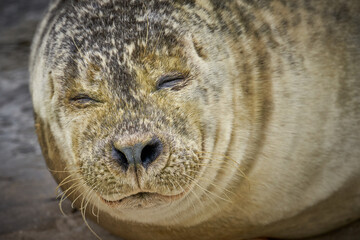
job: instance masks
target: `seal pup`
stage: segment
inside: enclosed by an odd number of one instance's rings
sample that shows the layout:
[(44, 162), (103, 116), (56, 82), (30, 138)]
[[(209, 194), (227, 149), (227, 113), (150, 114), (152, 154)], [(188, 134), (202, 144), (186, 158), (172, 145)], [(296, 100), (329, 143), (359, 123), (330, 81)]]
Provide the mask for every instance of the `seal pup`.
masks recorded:
[(359, 198), (360, 115), (359, 46), (360, 2), (355, 0), (339, 1), (247, 1), (193, 0), (161, 1), (59, 0), (52, 3), (34, 38), (30, 63), (31, 87), (37, 133), (48, 167), (68, 198), (85, 214), (113, 233), (127, 239), (239, 239), (260, 237), (299, 238), (317, 235), (342, 226), (359, 218), (360, 214)]

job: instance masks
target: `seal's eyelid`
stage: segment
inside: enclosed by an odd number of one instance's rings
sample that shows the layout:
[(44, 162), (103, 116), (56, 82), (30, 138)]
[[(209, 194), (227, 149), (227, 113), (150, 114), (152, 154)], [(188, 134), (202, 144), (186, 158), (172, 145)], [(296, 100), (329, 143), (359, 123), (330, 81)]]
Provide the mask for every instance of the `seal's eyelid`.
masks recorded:
[(70, 98), (71, 101), (79, 103), (97, 102), (100, 102), (96, 100), (85, 94), (79, 94), (74, 97)]
[(159, 89), (167, 88), (171, 88), (175, 86), (186, 79), (187, 78), (183, 75), (179, 74), (173, 74), (171, 75), (167, 75), (160, 77), (158, 81), (157, 80), (156, 88)]

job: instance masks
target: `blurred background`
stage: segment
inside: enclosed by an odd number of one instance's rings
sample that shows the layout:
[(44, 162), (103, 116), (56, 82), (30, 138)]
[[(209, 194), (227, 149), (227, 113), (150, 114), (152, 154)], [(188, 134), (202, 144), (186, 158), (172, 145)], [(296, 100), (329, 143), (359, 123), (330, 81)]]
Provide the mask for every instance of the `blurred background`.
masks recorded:
[[(40, 150), (34, 130), (31, 100), (28, 88), (29, 75), (28, 70), (28, 58), (31, 41), (37, 25), (51, 0), (0, 0), (0, 240), (7, 240), (46, 240), (86, 240), (97, 239), (88, 229), (82, 220), (80, 212), (72, 208), (68, 200), (64, 202), (63, 207), (67, 216), (63, 216), (59, 209), (55, 190), (56, 184), (46, 167)], [(353, 240), (360, 239), (360, 220), (346, 227), (323, 236), (312, 240)], [(113, 240), (118, 239), (96, 225), (90, 223), (95, 232), (104, 240)]]

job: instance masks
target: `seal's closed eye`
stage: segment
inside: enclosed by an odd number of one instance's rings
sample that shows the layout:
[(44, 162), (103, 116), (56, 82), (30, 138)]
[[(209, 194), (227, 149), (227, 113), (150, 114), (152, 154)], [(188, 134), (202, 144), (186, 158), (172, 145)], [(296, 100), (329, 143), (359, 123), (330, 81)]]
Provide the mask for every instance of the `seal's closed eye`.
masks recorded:
[(170, 88), (174, 87), (185, 80), (186, 78), (185, 76), (179, 73), (174, 73), (176, 74), (171, 74), (165, 75), (159, 78), (159, 79), (156, 86), (157, 90), (165, 88)]
[(96, 102), (100, 102), (99, 101), (85, 94), (79, 94), (75, 96), (71, 98), (70, 97), (70, 101), (77, 104), (88, 104)]

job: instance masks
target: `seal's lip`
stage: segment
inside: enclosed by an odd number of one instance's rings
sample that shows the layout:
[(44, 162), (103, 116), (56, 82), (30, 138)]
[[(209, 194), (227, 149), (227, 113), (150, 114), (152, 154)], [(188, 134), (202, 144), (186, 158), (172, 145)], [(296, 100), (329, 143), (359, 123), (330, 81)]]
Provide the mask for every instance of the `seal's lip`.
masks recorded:
[(130, 203), (138, 202), (141, 203), (141, 202), (148, 203), (153, 201), (156, 202), (160, 202), (158, 201), (165, 202), (171, 202), (179, 199), (185, 195), (187, 191), (184, 191), (178, 194), (172, 195), (165, 195), (155, 192), (148, 192), (140, 191), (138, 192), (124, 197), (118, 200), (114, 200), (114, 201), (110, 200), (106, 200), (106, 199), (100, 196), (101, 199), (107, 204), (111, 206), (116, 206), (127, 205)]

